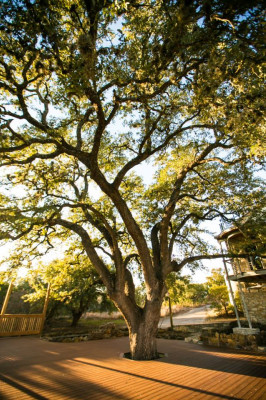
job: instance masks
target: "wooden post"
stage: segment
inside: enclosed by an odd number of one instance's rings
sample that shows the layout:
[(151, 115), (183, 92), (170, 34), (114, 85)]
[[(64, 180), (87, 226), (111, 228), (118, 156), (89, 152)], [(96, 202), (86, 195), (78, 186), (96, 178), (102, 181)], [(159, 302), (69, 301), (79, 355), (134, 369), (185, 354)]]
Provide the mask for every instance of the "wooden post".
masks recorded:
[(171, 330), (173, 330), (173, 323), (172, 310), (171, 303), (170, 294), (168, 298), (169, 306), (169, 310), (170, 322)]
[(2, 308), (1, 312), (1, 316), (3, 316), (4, 315), (7, 308), (8, 304), (12, 289), (13, 285), (13, 281), (11, 281), (9, 285), (9, 287), (6, 294), (4, 302)]
[[(224, 255), (223, 257), (223, 262), (225, 270), (227, 282), (228, 282), (230, 292), (233, 303), (234, 309), (236, 316), (239, 329), (241, 327), (240, 319), (237, 307), (234, 296), (234, 294), (228, 272), (226, 261)], [(219, 244), (221, 249), (221, 253), (224, 254), (223, 252), (223, 248), (221, 243), (219, 240)]]
[(50, 291), (50, 284), (49, 282), (47, 289), (44, 305), (43, 310), (42, 317), (42, 321), (40, 330), (40, 334), (41, 334), (44, 326), (45, 319), (48, 306)]
[(245, 298), (242, 288), (241, 283), (242, 282), (238, 281), (238, 285), (241, 299), (242, 303), (246, 318), (247, 318), (248, 324), (250, 329), (252, 329), (252, 324), (251, 320), (247, 306), (245, 299)]

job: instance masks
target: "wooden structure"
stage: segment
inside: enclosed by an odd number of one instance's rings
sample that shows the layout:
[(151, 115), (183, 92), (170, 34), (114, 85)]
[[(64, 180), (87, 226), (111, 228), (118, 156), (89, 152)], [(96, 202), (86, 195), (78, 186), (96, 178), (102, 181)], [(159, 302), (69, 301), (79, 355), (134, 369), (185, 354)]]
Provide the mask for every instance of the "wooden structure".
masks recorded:
[(21, 337), (14, 340), (9, 340), (2, 338), (0, 342), (1, 362), (1, 377), (0, 390), (3, 400), (69, 400), (73, 399), (122, 400), (186, 400), (265, 400), (266, 383), (265, 374), (265, 355), (208, 346), (203, 346), (178, 340), (158, 339), (158, 349), (167, 354), (167, 357), (150, 361), (132, 361), (118, 356), (129, 348), (128, 338), (124, 337), (102, 340), (94, 340), (72, 344), (45, 341), (41, 341), (36, 338), (29, 340), (25, 337)]
[(9, 299), (11, 294), (13, 283), (11, 282), (9, 286), (1, 312), (0, 319), (0, 336), (10, 336), (31, 335), (40, 334), (43, 328), (46, 314), (48, 304), (50, 289), (50, 285), (48, 285), (43, 311), (41, 314), (5, 314), (7, 308)]
[[(219, 242), (223, 253), (222, 243), (226, 244), (226, 252), (232, 252), (240, 256), (223, 260), (226, 274), (231, 294), (234, 302), (234, 295), (232, 292), (231, 282), (236, 282), (244, 312), (250, 328), (252, 328), (252, 322), (261, 323), (266, 325), (266, 267), (265, 244), (262, 240), (258, 240), (255, 232), (245, 232), (245, 226), (239, 227), (232, 226), (228, 229), (220, 233), (216, 238)], [(239, 328), (240, 326), (240, 321), (235, 307)], [(231, 267), (232, 275), (228, 271), (228, 266)]]

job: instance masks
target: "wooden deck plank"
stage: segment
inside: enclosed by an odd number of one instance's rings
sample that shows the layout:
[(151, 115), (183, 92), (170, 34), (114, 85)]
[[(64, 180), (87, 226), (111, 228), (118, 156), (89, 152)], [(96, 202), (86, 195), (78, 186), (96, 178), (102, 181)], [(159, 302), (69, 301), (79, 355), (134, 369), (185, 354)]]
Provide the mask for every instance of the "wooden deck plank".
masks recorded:
[(48, 400), (80, 400), (92, 398), (96, 400), (217, 400), (262, 400), (266, 390), (266, 357), (262, 355), (248, 354), (195, 345), (181, 341), (165, 340), (159, 340), (160, 351), (168, 353), (168, 357), (156, 361), (133, 361), (120, 358), (119, 354), (128, 350), (128, 339), (124, 338), (76, 343), (55, 343), (42, 341), (37, 338), (0, 338), (0, 375), (3, 379), (0, 385), (0, 398), (4, 400), (27, 400), (31, 399)]

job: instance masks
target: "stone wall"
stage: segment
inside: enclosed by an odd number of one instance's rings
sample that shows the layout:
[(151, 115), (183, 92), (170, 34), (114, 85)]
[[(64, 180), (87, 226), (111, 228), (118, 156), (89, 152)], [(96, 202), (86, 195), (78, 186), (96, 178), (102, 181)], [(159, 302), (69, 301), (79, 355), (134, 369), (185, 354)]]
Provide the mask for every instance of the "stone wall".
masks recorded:
[(248, 290), (244, 292), (245, 299), (251, 320), (253, 322), (266, 325), (266, 287), (258, 289), (253, 289), (249, 292)]
[(262, 331), (255, 335), (247, 335), (232, 333), (226, 333), (218, 332), (214, 330), (203, 330), (201, 334), (200, 338), (203, 344), (220, 347), (225, 347), (244, 350), (253, 351), (257, 352), (258, 351), (265, 351), (266, 347), (265, 348), (266, 340), (266, 332)]
[(55, 342), (62, 342), (66, 343), (71, 342), (78, 342), (92, 340), (107, 339), (120, 337), (124, 336), (128, 336), (128, 329), (125, 327), (121, 327), (114, 325), (116, 324), (108, 323), (103, 325), (98, 328), (92, 329), (85, 333), (73, 334), (67, 334), (60, 336), (48, 336), (46, 335), (42, 336), (42, 339)]
[[(232, 333), (232, 327), (237, 322), (233, 321), (229, 323), (220, 323), (193, 325), (184, 325), (175, 327), (172, 331), (171, 328), (163, 329), (158, 329), (157, 339), (158, 338), (177, 340), (184, 340), (187, 342), (223, 347), (253, 351), (258, 352), (266, 352), (266, 331), (262, 330), (255, 335), (244, 335), (236, 333)], [(50, 341), (67, 343), (68, 342), (77, 342), (101, 339), (109, 339), (124, 336), (128, 336), (128, 329), (125, 327), (119, 327), (112, 323), (108, 323), (96, 329), (93, 329), (86, 333), (74, 334), (69, 334), (61, 336), (45, 336), (41, 338)]]

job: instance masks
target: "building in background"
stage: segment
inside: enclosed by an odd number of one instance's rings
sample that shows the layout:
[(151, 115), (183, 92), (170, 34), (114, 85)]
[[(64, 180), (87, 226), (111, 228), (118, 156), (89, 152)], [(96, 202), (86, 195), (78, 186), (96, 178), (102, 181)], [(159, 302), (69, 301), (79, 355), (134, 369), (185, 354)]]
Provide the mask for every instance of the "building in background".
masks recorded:
[[(258, 323), (266, 326), (266, 257), (265, 234), (266, 224), (263, 223), (262, 212), (257, 218), (250, 218), (240, 224), (231, 227), (221, 232), (216, 238), (219, 242), (224, 253), (231, 253), (233, 257), (224, 257), (224, 265), (231, 289), (231, 292), (234, 292), (236, 286), (239, 293), (245, 316), (249, 323), (249, 327), (252, 328), (252, 323)], [(231, 284), (235, 281), (237, 285)], [(237, 257), (234, 255), (240, 255)]]

